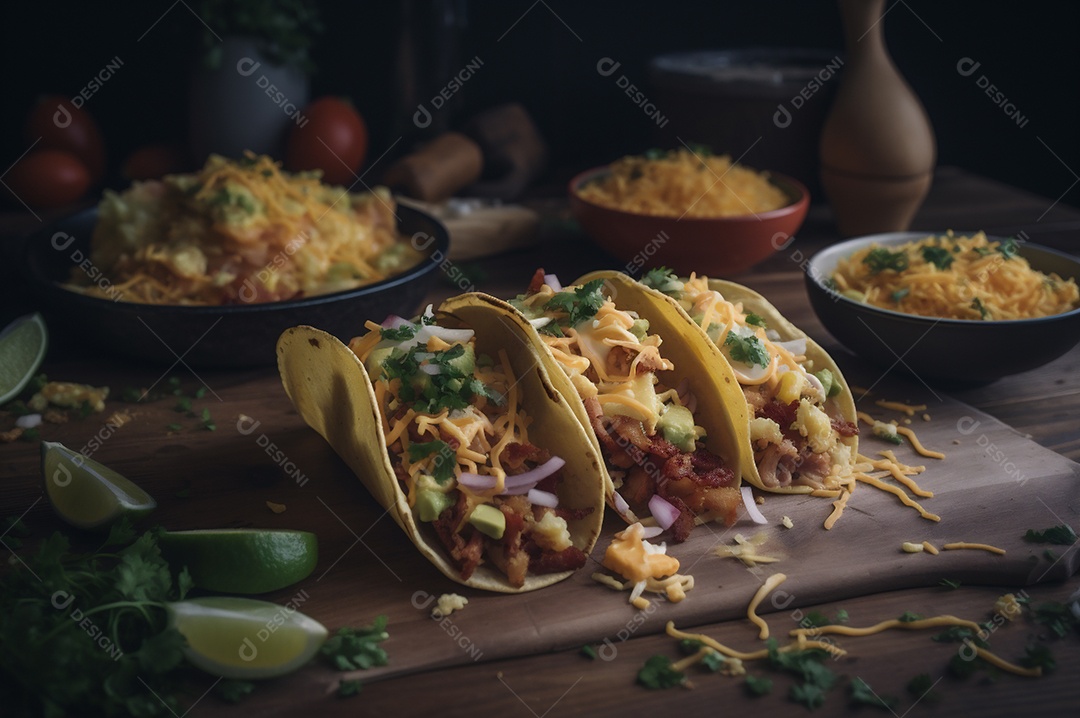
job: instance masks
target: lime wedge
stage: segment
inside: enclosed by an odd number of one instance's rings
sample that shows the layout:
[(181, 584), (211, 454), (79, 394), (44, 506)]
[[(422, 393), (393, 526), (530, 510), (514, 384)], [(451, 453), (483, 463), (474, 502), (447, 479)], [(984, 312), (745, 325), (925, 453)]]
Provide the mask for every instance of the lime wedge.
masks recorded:
[(58, 443), (43, 441), (41, 445), (42, 468), (47, 494), (53, 507), (60, 517), (77, 528), (92, 529), (107, 526), (124, 515), (135, 520), (156, 508), (156, 501), (136, 484), (113, 470)]
[(277, 590), (298, 582), (310, 575), (316, 566), (318, 555), (316, 536), (311, 532), (287, 530), (230, 529), (165, 532), (159, 541), (163, 556), (176, 568), (186, 565), (195, 586), (209, 590), (226, 593), (257, 594)]
[(42, 315), (35, 313), (16, 319), (0, 332), (0, 406), (17, 397), (38, 369), (45, 355), (47, 347), (47, 330)]
[(170, 626), (175, 628), (185, 637), (187, 644), (184, 653), (189, 662), (208, 673), (226, 678), (243, 679), (273, 678), (293, 671), (308, 663), (325, 641), (329, 632), (323, 625), (291, 607), (241, 597), (206, 597), (166, 604)]

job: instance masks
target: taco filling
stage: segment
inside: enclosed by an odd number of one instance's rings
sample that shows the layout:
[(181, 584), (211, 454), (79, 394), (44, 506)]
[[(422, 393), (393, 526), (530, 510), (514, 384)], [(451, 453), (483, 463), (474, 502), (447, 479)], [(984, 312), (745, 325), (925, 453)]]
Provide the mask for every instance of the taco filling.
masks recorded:
[(528, 318), (581, 398), (607, 464), (614, 488), (612, 502), (623, 517), (633, 521), (636, 513), (651, 514), (663, 529), (672, 529), (674, 542), (685, 541), (695, 523), (720, 519), (731, 526), (742, 503), (737, 476), (721, 457), (705, 448), (706, 430), (695, 421), (696, 398), (685, 380), (673, 387), (663, 382), (659, 374), (669, 377), (676, 366), (661, 353), (661, 336), (650, 332), (649, 322), (630, 311), (622, 310), (602, 293), (603, 279), (564, 289), (546, 284), (542, 270), (538, 270), (527, 293), (509, 302)]
[(429, 524), (464, 581), (486, 560), (499, 569), (514, 588), (524, 586), (526, 575), (562, 572), (585, 566), (586, 554), (573, 545), (567, 521), (581, 518), (594, 510), (561, 507), (558, 496), (564, 460), (529, 441), (530, 414), (504, 349), (495, 357), (476, 353), (474, 330), (438, 326), (430, 308), (414, 323), (397, 318), (386, 327), (367, 321), (368, 334), (353, 339), (348, 346), (364, 364), (370, 376), (393, 469), (417, 521)]
[(803, 486), (809, 489), (835, 489), (847, 481), (855, 455), (847, 439), (858, 434), (857, 425), (844, 417), (836, 400), (846, 388), (839, 377), (826, 367), (814, 367), (814, 360), (807, 358), (807, 340), (804, 335), (784, 342), (766, 317), (745, 310), (742, 301), (732, 301), (710, 286), (709, 279), (692, 274), (685, 281), (663, 268), (646, 273), (642, 283), (673, 298), (705, 332), (726, 358), (741, 387), (750, 411), (750, 438), (762, 487), (768, 489)]

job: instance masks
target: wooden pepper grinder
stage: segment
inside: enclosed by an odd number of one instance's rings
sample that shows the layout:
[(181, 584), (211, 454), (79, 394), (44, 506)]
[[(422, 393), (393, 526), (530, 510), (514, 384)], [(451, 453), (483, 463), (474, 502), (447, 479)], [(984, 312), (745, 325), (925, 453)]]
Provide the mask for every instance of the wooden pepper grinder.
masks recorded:
[(906, 230), (930, 188), (937, 153), (933, 131), (922, 104), (896, 68), (884, 44), (882, 11), (886, 0), (839, 0), (847, 50), (847, 59), (835, 99), (823, 129), (820, 148), (822, 182), (841, 235), (847, 236)]

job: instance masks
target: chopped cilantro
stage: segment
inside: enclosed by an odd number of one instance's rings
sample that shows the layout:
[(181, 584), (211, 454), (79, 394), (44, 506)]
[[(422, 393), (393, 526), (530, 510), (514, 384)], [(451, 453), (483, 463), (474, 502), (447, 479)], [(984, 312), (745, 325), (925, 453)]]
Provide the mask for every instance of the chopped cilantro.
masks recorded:
[(138, 403), (144, 399), (145, 394), (142, 390), (131, 387), (125, 387), (121, 393), (121, 397), (122, 401), (130, 403)]
[(744, 680), (744, 685), (747, 691), (751, 696), (758, 697), (764, 696), (770, 694), (773, 688), (773, 680), (767, 677), (759, 677), (747, 674)]
[(1048, 543), (1060, 545), (1071, 545), (1077, 541), (1077, 535), (1073, 529), (1067, 524), (1061, 524), (1039, 531), (1029, 529), (1024, 535), (1024, 540), (1035, 543)]
[(183, 413), (190, 412), (192, 408), (192, 404), (191, 399), (184, 397), (180, 397), (175, 405), (174, 410), (179, 413)]
[(957, 678), (964, 679), (968, 678), (978, 671), (984, 669), (989, 665), (981, 657), (967, 658), (960, 652), (953, 656), (948, 665), (948, 669), (950, 674)]
[(550, 336), (561, 337), (565, 336), (557, 322), (552, 321), (538, 329), (539, 333), (550, 335)]
[(792, 701), (803, 705), (812, 710), (819, 708), (823, 705), (825, 697), (825, 691), (819, 686), (809, 683), (793, 684), (789, 692), (789, 697)]
[(30, 414), (32, 412), (22, 400), (16, 400), (10, 402), (4, 406), (4, 410), (19, 416)]
[(1045, 558), (1049, 561), (1054, 562), (1058, 560), (1057, 554), (1051, 549), (1046, 549), (1043, 553), (1044, 558)]
[(596, 279), (576, 288), (572, 292), (566, 291), (557, 293), (545, 303), (545, 308), (564, 312), (568, 315), (566, 321), (559, 324), (565, 324), (571, 328), (592, 318), (604, 303), (605, 299), (601, 291), (603, 279)]
[(717, 672), (723, 667), (726, 662), (726, 660), (724, 656), (714, 650), (712, 650), (701, 658), (701, 665), (702, 665), (712, 672)]
[(852, 704), (867, 705), (885, 709), (891, 711), (898, 701), (896, 697), (880, 696), (874, 692), (867, 682), (861, 678), (855, 678), (850, 685), (850, 701)]
[(923, 619), (923, 616), (913, 612), (909, 611), (905, 611), (898, 619), (900, 622), (907, 623), (918, 621)]
[(895, 303), (899, 303), (909, 295), (910, 289), (906, 287), (895, 291), (891, 295), (892, 299)]
[(212, 431), (216, 430), (216, 424), (212, 421), (210, 413), (208, 408), (203, 408), (201, 415), (201, 419), (202, 427), (207, 430)]
[(23, 441), (35, 441), (40, 439), (40, 431), (36, 428), (31, 428), (25, 430), (20, 437)]
[(166, 428), (170, 431), (177, 432), (182, 430), (183, 426), (178, 423), (169, 423)]
[(973, 309), (977, 310), (980, 314), (980, 318), (983, 320), (992, 319), (991, 315), (988, 309), (983, 304), (977, 296), (973, 300), (970, 306)]
[(942, 270), (947, 270), (954, 260), (954, 256), (946, 248), (942, 247), (928, 245), (921, 248), (921, 253), (924, 260)]
[(999, 244), (997, 250), (1007, 261), (1018, 254), (1019, 246), (1018, 242), (1013, 238), (1009, 238)]
[(767, 324), (765, 319), (759, 315), (754, 313), (749, 313), (745, 320), (747, 324), (757, 326), (762, 328), (766, 328)]
[(957, 580), (947, 579), (942, 579), (938, 584), (943, 587), (951, 590), (955, 590), (960, 588), (961, 582)]
[(649, 270), (639, 281), (646, 286), (671, 296), (678, 297), (683, 288), (683, 283), (679, 281), (677, 274), (674, 271), (662, 266)]
[(357, 679), (348, 680), (343, 679), (340, 680), (338, 690), (336, 695), (340, 698), (346, 698), (354, 696), (360, 693), (363, 685), (361, 681)]
[(414, 463), (435, 454), (432, 470), (432, 475), (438, 483), (442, 484), (453, 478), (454, 473), (456, 453), (444, 440), (434, 440), (427, 442), (411, 443), (408, 449), (410, 461)]
[(848, 612), (844, 609), (841, 609), (836, 612), (833, 622), (835, 624), (843, 624), (848, 622), (849, 616)]
[(83, 400), (80, 404), (77, 411), (80, 418), (85, 418), (91, 415), (94, 411), (93, 406), (89, 400)]
[(805, 615), (803, 619), (799, 622), (800, 627), (809, 628), (816, 628), (828, 625), (830, 624), (828, 617), (818, 611), (812, 611)]
[(374, 619), (373, 625), (359, 628), (342, 627), (324, 643), (319, 652), (340, 671), (364, 670), (377, 666), (384, 666), (388, 664), (389, 658), (385, 650), (378, 644), (390, 637), (387, 631), (388, 618), (383, 614)]
[(204, 385), (199, 387), (194, 393), (193, 395), (195, 399), (200, 399), (204, 397), (208, 388)]
[(978, 256), (983, 257), (990, 255), (994, 251), (988, 247), (976, 247), (972, 249)]
[(418, 331), (418, 327), (412, 324), (404, 324), (396, 328), (384, 328), (380, 329), (380, 335), (383, 340), (402, 342), (414, 337)]
[(698, 652), (704, 645), (701, 641), (694, 639), (681, 639), (678, 644), (679, 651), (685, 655), (692, 655)]
[(1056, 661), (1053, 656), (1049, 648), (1043, 644), (1034, 644), (1028, 646), (1025, 651), (1025, 655), (1018, 661), (1022, 666), (1030, 668), (1042, 668), (1043, 674), (1049, 674), (1054, 672), (1057, 667)]
[(1067, 605), (1056, 602), (1045, 602), (1035, 607), (1032, 612), (1033, 619), (1038, 623), (1047, 627), (1059, 638), (1063, 638), (1071, 631), (1080, 631), (1080, 618), (1076, 617)]
[(928, 674), (924, 673), (912, 678), (906, 686), (907, 691), (921, 700), (927, 701), (929, 703), (934, 703), (940, 700), (940, 695), (931, 690), (935, 683)]
[(591, 660), (596, 660), (597, 656), (596, 650), (592, 646), (587, 644), (583, 646), (579, 649), (579, 654)]
[(756, 365), (764, 368), (768, 367), (770, 359), (768, 353), (763, 344), (757, 336), (751, 335), (744, 337), (740, 336), (733, 331), (729, 331), (724, 342), (724, 347), (730, 347), (729, 352), (732, 359), (751, 366)]
[(646, 660), (645, 665), (638, 671), (637, 681), (647, 689), (667, 689), (684, 684), (686, 679), (685, 674), (672, 668), (671, 660), (667, 657), (662, 655), (655, 655)]
[(891, 270), (899, 273), (905, 270), (909, 267), (909, 262), (908, 258), (904, 252), (893, 252), (886, 248), (882, 247), (877, 247), (870, 250), (866, 257), (863, 259), (863, 263), (868, 266), (872, 274), (877, 274), (886, 270)]
[(975, 631), (969, 628), (961, 626), (950, 626), (944, 631), (933, 636), (932, 641), (945, 643), (952, 642), (970, 642), (979, 647), (985, 648), (989, 646), (985, 641), (979, 638)]

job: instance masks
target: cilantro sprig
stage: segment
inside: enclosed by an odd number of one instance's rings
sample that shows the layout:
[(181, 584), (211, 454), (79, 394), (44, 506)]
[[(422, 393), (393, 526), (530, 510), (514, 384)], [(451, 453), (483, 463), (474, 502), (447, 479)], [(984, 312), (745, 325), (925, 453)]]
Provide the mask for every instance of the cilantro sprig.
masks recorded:
[(683, 289), (683, 283), (679, 281), (678, 276), (675, 272), (665, 267), (661, 266), (650, 270), (641, 278), (640, 282), (646, 286), (673, 297), (678, 297)]
[(867, 265), (873, 275), (886, 270), (891, 270), (898, 273), (908, 269), (909, 265), (909, 260), (907, 256), (904, 252), (893, 252), (886, 248), (882, 247), (877, 247), (870, 250), (867, 255), (863, 260), (863, 264)]
[(1078, 537), (1072, 527), (1067, 524), (1061, 524), (1040, 531), (1029, 529), (1024, 535), (1024, 539), (1029, 542), (1038, 543), (1049, 543), (1059, 545), (1071, 545), (1077, 541)]
[(572, 328), (577, 325), (594, 317), (604, 303), (605, 299), (601, 291), (603, 279), (595, 279), (571, 291), (558, 292), (545, 303), (545, 309), (566, 313), (566, 319), (560, 319), (558, 323)]
[(435, 457), (432, 466), (432, 475), (438, 483), (443, 484), (453, 478), (456, 453), (447, 442), (440, 440), (434, 440), (427, 442), (411, 443), (408, 450), (410, 461), (414, 463), (434, 455)]
[(921, 247), (921, 255), (926, 262), (932, 264), (939, 269), (944, 270), (948, 269), (954, 260), (954, 256), (949, 250), (944, 247), (929, 245)]
[(729, 348), (730, 357), (734, 360), (751, 366), (756, 365), (763, 368), (768, 367), (770, 359), (767, 351), (760, 339), (755, 335), (741, 336), (729, 330), (724, 342), (724, 346)]

